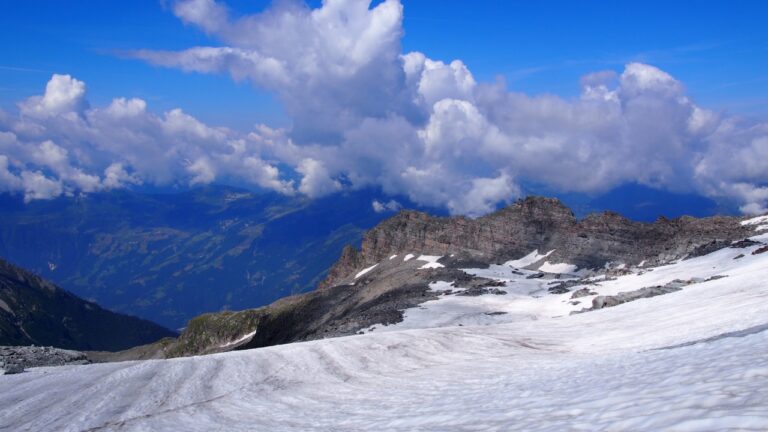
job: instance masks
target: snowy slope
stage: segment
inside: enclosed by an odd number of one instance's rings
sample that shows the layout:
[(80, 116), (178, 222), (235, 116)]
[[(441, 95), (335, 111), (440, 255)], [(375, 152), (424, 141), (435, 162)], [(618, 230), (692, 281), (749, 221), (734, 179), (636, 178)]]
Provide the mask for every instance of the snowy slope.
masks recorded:
[[(650, 269), (636, 268), (626, 275), (607, 280), (603, 277), (592, 278), (598, 283), (592, 285), (574, 286), (569, 293), (557, 295), (548, 293), (547, 289), (553, 285), (576, 277), (566, 274), (560, 279), (529, 279), (535, 272), (514, 267), (507, 263), (503, 265), (492, 265), (487, 269), (464, 269), (467, 273), (500, 281), (506, 285), (499, 288), (507, 294), (501, 295), (463, 296), (455, 295), (463, 290), (445, 282), (437, 282), (430, 285), (432, 290), (443, 293), (450, 292), (438, 299), (424, 303), (418, 308), (406, 310), (404, 322), (388, 326), (372, 326), (375, 332), (448, 326), (493, 324), (550, 318), (565, 316), (591, 306), (592, 299), (598, 295), (611, 295), (643, 288), (662, 285), (678, 280), (692, 283), (684, 288), (685, 293), (674, 293), (665, 295), (683, 299), (694, 296), (701, 301), (722, 291), (722, 296), (735, 298), (734, 288), (758, 286), (768, 277), (768, 254), (751, 255), (761, 246), (756, 245), (749, 248), (726, 248), (705, 256)], [(596, 294), (571, 300), (572, 291), (585, 287)]]
[[(684, 279), (726, 277), (687, 285), (680, 291), (572, 316), (570, 312), (588, 306), (592, 297), (581, 298), (578, 305), (571, 304), (570, 294), (553, 295), (546, 292), (550, 280), (524, 278), (528, 273), (506, 265), (473, 272), (505, 281), (507, 294), (470, 297), (447, 295), (406, 312), (405, 321), (363, 335), (191, 358), (35, 369), (20, 375), (0, 377), (0, 430), (296, 430), (435, 430), (768, 430), (768, 253), (752, 255), (760, 246), (738, 249), (723, 249), (712, 254), (652, 269), (635, 269), (629, 274), (588, 287), (603, 295)], [(432, 286), (435, 290), (456, 289), (445, 283)]]

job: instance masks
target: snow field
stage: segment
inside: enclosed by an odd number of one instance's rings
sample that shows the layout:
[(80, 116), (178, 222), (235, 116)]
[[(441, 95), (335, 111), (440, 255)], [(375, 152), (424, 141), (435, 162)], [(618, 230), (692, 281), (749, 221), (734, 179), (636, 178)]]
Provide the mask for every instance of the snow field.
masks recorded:
[[(531, 273), (504, 265), (469, 271), (504, 281), (507, 294), (472, 297), (449, 295), (406, 311), (404, 322), (363, 335), (190, 358), (34, 369), (19, 375), (0, 377), (0, 430), (26, 431), (139, 430), (268, 430), (273, 431), (446, 430), (616, 430), (655, 431), (768, 430), (768, 308), (768, 253), (752, 255), (757, 246), (745, 249), (723, 249), (712, 254), (599, 282), (588, 287), (603, 295), (692, 278), (728, 277), (686, 285), (681, 291), (571, 316), (569, 312), (589, 306), (592, 297), (581, 298), (582, 304), (571, 305), (570, 294), (553, 295), (545, 292), (551, 280), (524, 278)], [(444, 282), (431, 285), (435, 291), (460, 290)], [(744, 335), (733, 337), (726, 333), (747, 329)], [(485, 312), (507, 312), (488, 316)]]

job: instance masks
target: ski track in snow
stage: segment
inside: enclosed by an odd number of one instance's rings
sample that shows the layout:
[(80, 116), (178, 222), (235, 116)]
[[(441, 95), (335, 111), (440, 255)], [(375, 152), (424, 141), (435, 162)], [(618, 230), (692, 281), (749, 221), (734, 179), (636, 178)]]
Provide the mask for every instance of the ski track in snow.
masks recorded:
[[(32, 369), (20, 375), (0, 376), (0, 430), (16, 431), (153, 430), (267, 430), (271, 431), (448, 430), (612, 430), (655, 431), (768, 430), (768, 284), (768, 254), (750, 255), (757, 247), (726, 250), (590, 285), (590, 289), (605, 295), (673, 281), (727, 274), (724, 278), (687, 285), (680, 291), (583, 314), (568, 314), (590, 304), (591, 297), (581, 298), (579, 306), (570, 304), (570, 294), (546, 294), (547, 280), (527, 279), (505, 264), (471, 272), (505, 281), (507, 294), (466, 297), (447, 295), (407, 311), (403, 323), (381, 328), (370, 334), (190, 358)], [(447, 281), (430, 286), (435, 291), (456, 290)], [(507, 314), (484, 315), (496, 311)]]

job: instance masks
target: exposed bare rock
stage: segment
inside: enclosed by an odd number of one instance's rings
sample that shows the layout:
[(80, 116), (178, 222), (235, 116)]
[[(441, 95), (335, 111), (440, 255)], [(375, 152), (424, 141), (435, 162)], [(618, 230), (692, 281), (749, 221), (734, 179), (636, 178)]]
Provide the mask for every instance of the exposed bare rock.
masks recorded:
[(24, 369), (23, 365), (16, 363), (7, 363), (0, 366), (0, 368), (5, 372), (2, 372), (6, 375), (16, 374), (24, 372), (25, 369)]
[(562, 294), (570, 291), (570, 288), (591, 283), (584, 280), (578, 279), (573, 279), (560, 282), (549, 282), (553, 285), (548, 288), (548, 292), (555, 294)]
[(60, 349), (51, 347), (23, 346), (0, 346), (0, 368), (5, 369), (6, 374), (10, 373), (10, 368), (21, 368), (20, 372), (27, 368), (47, 366), (59, 366), (71, 364), (77, 365), (90, 363), (90, 361), (85, 353), (77, 351)]
[(745, 239), (733, 243), (729, 246), (732, 248), (745, 248), (761, 244), (760, 242), (754, 241), (749, 239)]
[(590, 296), (592, 295), (596, 295), (597, 293), (592, 291), (588, 288), (585, 287), (575, 291), (573, 293), (570, 298), (573, 299)]
[(504, 295), (508, 293), (503, 290), (496, 288), (490, 288), (474, 287), (462, 291), (455, 294), (458, 296), (477, 296), (490, 294), (495, 295)]
[(340, 280), (362, 266), (364, 261), (359, 251), (351, 245), (345, 246), (339, 259), (331, 268), (326, 278), (320, 282), (318, 289), (329, 288), (328, 281)]
[(652, 287), (647, 287), (632, 291), (619, 293), (615, 295), (602, 295), (598, 296), (593, 299), (591, 308), (583, 309), (575, 313), (586, 312), (614, 306), (640, 299), (653, 297), (679, 291), (688, 285), (722, 278), (727, 276), (719, 275), (708, 279), (694, 278), (687, 280), (676, 279), (666, 284)]
[(600, 268), (610, 262), (623, 262), (629, 265), (636, 265), (643, 261), (650, 265), (687, 256), (692, 253), (702, 253), (710, 249), (730, 246), (733, 241), (745, 239), (752, 229), (740, 224), (741, 218), (729, 217), (714, 217), (699, 219), (688, 217), (673, 219), (660, 218), (654, 223), (635, 222), (611, 212), (592, 214), (581, 220), (577, 220), (570, 209), (555, 198), (528, 197), (494, 213), (477, 219), (462, 217), (434, 217), (416, 211), (403, 211), (366, 233), (359, 253), (348, 247), (318, 288), (324, 289), (337, 284), (348, 283), (355, 272), (381, 261), (392, 255), (405, 253), (456, 256), (452, 258), (444, 258), (445, 262), (464, 260), (483, 263), (498, 263), (523, 257), (533, 251), (555, 251), (545, 259), (553, 263), (568, 263), (583, 268)]

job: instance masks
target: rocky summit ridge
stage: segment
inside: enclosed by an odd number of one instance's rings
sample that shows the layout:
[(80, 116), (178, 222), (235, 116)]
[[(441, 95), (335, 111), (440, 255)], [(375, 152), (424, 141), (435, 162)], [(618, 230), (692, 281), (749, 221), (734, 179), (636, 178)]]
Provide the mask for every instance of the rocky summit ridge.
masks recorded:
[(744, 238), (751, 230), (739, 223), (743, 218), (720, 216), (704, 218), (683, 217), (675, 219), (661, 217), (652, 223), (635, 222), (613, 212), (594, 213), (578, 221), (570, 209), (556, 198), (528, 197), (489, 215), (474, 219), (463, 217), (437, 217), (415, 211), (402, 211), (364, 234), (361, 250), (348, 245), (319, 288), (324, 289), (347, 281), (358, 271), (383, 260), (393, 254), (402, 253), (437, 255), (457, 255), (457, 259), (488, 264), (498, 264), (525, 256), (535, 250), (543, 254), (552, 251), (548, 256), (531, 266), (537, 268), (546, 261), (552, 263), (567, 263), (583, 269), (598, 269), (611, 262), (623, 262), (631, 266), (645, 261), (649, 265), (683, 257), (712, 242), (726, 243)]

